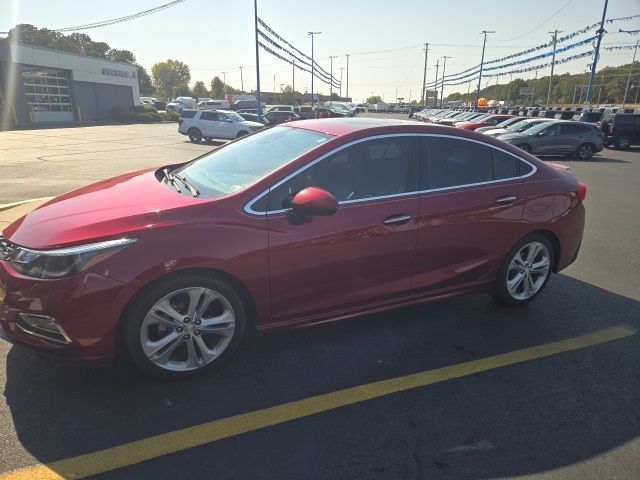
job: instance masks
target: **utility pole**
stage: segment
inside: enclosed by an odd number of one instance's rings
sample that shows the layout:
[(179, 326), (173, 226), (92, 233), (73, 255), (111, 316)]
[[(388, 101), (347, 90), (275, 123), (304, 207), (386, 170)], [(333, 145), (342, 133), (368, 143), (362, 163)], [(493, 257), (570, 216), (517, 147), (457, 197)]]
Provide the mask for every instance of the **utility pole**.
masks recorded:
[(445, 78), (446, 64), (446, 60), (452, 57), (448, 56), (444, 56), (443, 68), (442, 77), (441, 91), (440, 100), (440, 106), (442, 109), (443, 105), (443, 93)]
[(513, 74), (511, 72), (508, 88), (508, 92), (506, 104), (507, 109), (509, 107), (510, 95), (511, 86), (512, 80), (512, 76)]
[[(630, 66), (629, 73), (623, 97), (622, 106), (624, 108), (626, 100), (632, 74), (633, 67), (635, 62), (637, 50), (638, 50), (638, 45), (640, 44), (640, 40), (638, 41), (637, 41), (634, 49), (634, 53), (632, 61)], [(630, 33), (622, 29), (619, 29), (619, 32), (623, 32), (628, 33)]]
[(295, 61), (293, 61), (292, 64), (292, 86), (294, 97), (294, 101), (295, 99)]
[(335, 58), (337, 58), (337, 56), (330, 56), (330, 82), (330, 106), (332, 106), (333, 80), (333, 73), (332, 66), (334, 57)]
[[(434, 106), (437, 107), (438, 103), (438, 78), (439, 62), (439, 58), (436, 63), (435, 81), (434, 92), (435, 90)], [(426, 98), (426, 92), (425, 94), (425, 100)]]
[(546, 105), (549, 109), (552, 89), (554, 69), (555, 59), (556, 54), (557, 34), (562, 32), (556, 29), (554, 32), (548, 32), (552, 34), (553, 44), (553, 51), (550, 76), (549, 85)]
[(311, 35), (312, 41), (312, 69), (311, 76), (312, 74), (311, 83), (311, 106), (313, 109), (314, 101), (314, 83), (315, 69), (314, 64), (315, 66), (314, 57), (314, 39), (315, 35), (322, 33), (320, 32), (308, 32), (308, 35)]
[(538, 70), (536, 70), (535, 73), (535, 77), (533, 82), (531, 98), (531, 104), (535, 104), (534, 103), (535, 87), (537, 79)]
[(243, 67), (241, 66), (238, 68), (240, 69), (241, 81), (241, 90), (244, 94), (243, 77)]
[(342, 101), (342, 97), (341, 93), (342, 89), (342, 76), (344, 68), (345, 67), (340, 67), (340, 84), (339, 93), (340, 101)]
[(602, 74), (601, 83), (599, 86), (598, 92), (598, 96), (597, 103), (600, 104), (601, 95), (605, 80), (605, 73), (603, 69)]
[(421, 102), (423, 106), (426, 106), (426, 102), (425, 98), (426, 92), (426, 81), (427, 61), (428, 57), (429, 43), (425, 43), (425, 60), (424, 64), (423, 81), (421, 101)]
[(591, 101), (593, 83), (594, 81), (596, 70), (600, 47), (602, 38), (604, 31), (604, 25), (606, 17), (606, 13), (608, 4), (608, 0), (605, 0), (602, 17), (599, 30), (597, 31), (598, 35), (594, 57), (591, 66), (591, 72), (588, 85), (582, 112), (583, 114), (588, 112)]
[(484, 35), (484, 38), (482, 52), (480, 68), (479, 72), (478, 85), (476, 95), (476, 100), (474, 108), (474, 111), (477, 111), (477, 107), (479, 98), (480, 98), (480, 94), (482, 75), (484, 59), (486, 44), (487, 34), (495, 33), (495, 31), (486, 31), (479, 32)]
[(226, 73), (228, 72), (221, 72), (223, 75), (223, 95), (226, 100)]
[(348, 99), (349, 95), (349, 54), (346, 54), (346, 96)]
[(258, 0), (254, 0), (254, 19), (255, 39), (256, 61), (256, 92), (257, 110), (258, 122), (262, 122), (262, 108), (261, 103), (260, 84), (259, 61), (258, 27), (257, 2)]
[(470, 90), (471, 80), (469, 80), (468, 85), (467, 96), (467, 100), (469, 97)]

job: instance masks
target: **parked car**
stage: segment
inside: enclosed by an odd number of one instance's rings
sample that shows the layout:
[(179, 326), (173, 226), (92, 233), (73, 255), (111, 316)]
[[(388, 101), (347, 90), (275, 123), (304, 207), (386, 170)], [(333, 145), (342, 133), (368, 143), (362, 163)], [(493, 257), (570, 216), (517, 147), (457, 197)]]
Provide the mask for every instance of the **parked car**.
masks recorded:
[(526, 152), (536, 155), (574, 155), (583, 160), (591, 158), (593, 154), (603, 149), (604, 134), (593, 125), (573, 121), (555, 120), (549, 121), (538, 124), (522, 132), (505, 134), (500, 136), (500, 140), (518, 147)]
[(190, 97), (178, 97), (170, 102), (166, 104), (166, 112), (176, 112), (180, 113), (183, 108), (196, 108), (197, 104), (196, 100)]
[(315, 118), (315, 114), (313, 108), (309, 105), (301, 105), (303, 106), (295, 107), (294, 109), (295, 113), (302, 119), (311, 119)]
[(548, 118), (541, 118), (515, 117), (518, 121), (513, 123), (506, 128), (502, 129), (497, 129), (489, 130), (482, 133), (489, 136), (500, 137), (507, 134), (520, 133), (524, 132), (536, 125), (547, 122), (551, 122), (555, 120)]
[(63, 194), (5, 228), (0, 243), (0, 322), (3, 338), (58, 357), (107, 361), (124, 354), (146, 373), (164, 378), (186, 377), (208, 372), (231, 355), (247, 332), (301, 327), (476, 291), (490, 293), (502, 303), (518, 307), (540, 297), (552, 273), (561, 271), (577, 258), (583, 234), (586, 187), (573, 176), (503, 142), (462, 129), (448, 129), (412, 122), (331, 119), (302, 121), (270, 128), (219, 148), (190, 162), (131, 173)]
[(264, 128), (263, 124), (246, 120), (235, 112), (228, 110), (190, 110), (187, 115), (182, 115), (178, 122), (178, 132), (189, 137), (190, 141), (194, 143), (200, 143), (203, 138), (207, 141), (214, 139), (235, 139)]
[(286, 112), (295, 113), (294, 108), (294, 106), (290, 105), (275, 105), (270, 107), (267, 111), (267, 113), (272, 111), (275, 112), (277, 111), (282, 112)]
[(301, 118), (295, 113), (291, 111), (270, 110), (264, 115), (270, 124), (278, 124), (298, 120)]
[(229, 104), (228, 100), (220, 99), (216, 100), (212, 100), (208, 99), (208, 100), (199, 101), (197, 107), (199, 109), (212, 109), (229, 110)]
[(514, 116), (510, 116), (506, 120), (494, 126), (480, 127), (474, 130), (478, 133), (484, 133), (488, 131), (505, 129), (510, 126), (521, 122), (526, 119), (520, 117)]
[(142, 97), (141, 95), (140, 100), (142, 101), (144, 100), (152, 103), (154, 107), (158, 110), (165, 110), (166, 108), (167, 103), (163, 101), (161, 101), (154, 97)]
[(322, 107), (317, 107), (314, 111), (314, 115), (318, 118), (343, 118), (349, 116), (346, 112), (342, 110), (338, 110), (334, 108)]
[(604, 142), (606, 146), (612, 145), (621, 150), (628, 150), (632, 145), (636, 145), (640, 144), (640, 114), (629, 114), (605, 113), (597, 124), (598, 128), (605, 134), (605, 138)]
[(509, 115), (494, 114), (490, 114), (485, 116), (470, 120), (459, 122), (454, 123), (454, 126), (458, 128), (463, 128), (469, 130), (474, 130), (477, 128), (491, 126), (495, 126), (508, 119), (513, 117)]
[(254, 122), (261, 123), (266, 126), (270, 125), (270, 123), (267, 118), (263, 115), (261, 115), (259, 120), (257, 113), (253, 113), (237, 112), (242, 118), (248, 121)]
[[(257, 109), (257, 100), (250, 100), (244, 99), (246, 100), (236, 100), (231, 107), (231, 108), (235, 110), (250, 109)], [(263, 110), (265, 105), (262, 101)]]

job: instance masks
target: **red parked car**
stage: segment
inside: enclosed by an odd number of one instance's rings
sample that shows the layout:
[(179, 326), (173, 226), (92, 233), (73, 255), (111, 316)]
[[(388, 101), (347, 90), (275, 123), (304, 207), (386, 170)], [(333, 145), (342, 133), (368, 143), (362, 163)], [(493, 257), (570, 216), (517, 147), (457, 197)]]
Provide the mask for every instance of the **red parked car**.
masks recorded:
[(8, 226), (0, 239), (0, 332), (6, 339), (53, 355), (91, 360), (112, 360), (116, 354), (129, 355), (142, 370), (159, 377), (188, 376), (207, 371), (230, 355), (249, 329), (268, 330), (311, 325), (475, 291), (487, 291), (507, 305), (523, 305), (540, 295), (552, 272), (560, 271), (576, 259), (583, 234), (585, 186), (561, 167), (555, 168), (515, 147), (473, 132), (409, 121), (365, 119), (303, 120), (257, 132), (184, 164), (131, 173), (62, 195)]
[(476, 121), (473, 120), (469, 121), (454, 123), (454, 127), (463, 128), (469, 130), (474, 130), (481, 127), (490, 127), (495, 126), (504, 121), (510, 118), (513, 118), (513, 115), (488, 115), (480, 118)]

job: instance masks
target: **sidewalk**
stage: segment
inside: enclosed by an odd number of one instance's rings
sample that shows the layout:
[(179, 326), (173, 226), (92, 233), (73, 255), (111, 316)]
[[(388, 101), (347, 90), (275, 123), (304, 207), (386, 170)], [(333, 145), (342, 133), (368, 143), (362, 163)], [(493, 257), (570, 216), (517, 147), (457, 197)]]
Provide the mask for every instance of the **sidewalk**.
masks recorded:
[(24, 201), (11, 204), (0, 205), (0, 233), (8, 226), (16, 220), (50, 200), (53, 197), (45, 197), (47, 198), (42, 198)]

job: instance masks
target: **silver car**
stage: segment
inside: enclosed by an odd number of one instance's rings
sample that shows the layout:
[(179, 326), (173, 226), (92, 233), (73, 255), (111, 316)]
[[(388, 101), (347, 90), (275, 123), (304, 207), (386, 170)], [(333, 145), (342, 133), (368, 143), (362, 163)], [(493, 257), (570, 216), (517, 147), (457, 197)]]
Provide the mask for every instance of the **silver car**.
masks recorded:
[(586, 160), (592, 157), (594, 153), (601, 151), (603, 147), (604, 134), (594, 125), (580, 122), (572, 121), (555, 120), (550, 122), (544, 122), (534, 126), (525, 131), (501, 135), (499, 139), (516, 146), (529, 153), (536, 155), (573, 155), (582, 160)]
[(501, 137), (508, 134), (517, 133), (521, 133), (541, 123), (553, 121), (553, 119), (543, 118), (527, 118), (513, 124), (504, 128), (497, 128), (490, 130), (482, 132), (486, 135), (496, 137)]

